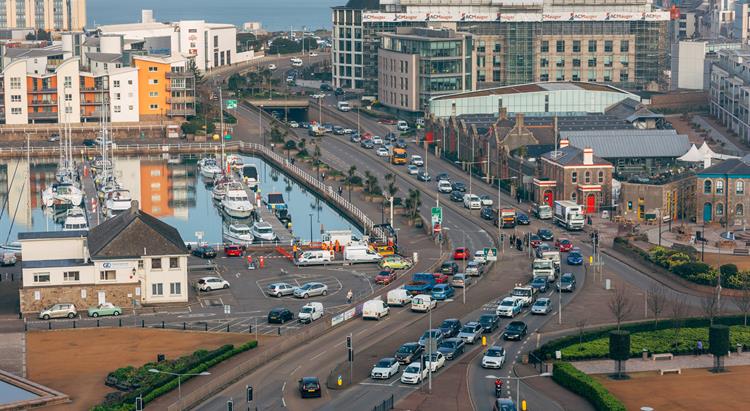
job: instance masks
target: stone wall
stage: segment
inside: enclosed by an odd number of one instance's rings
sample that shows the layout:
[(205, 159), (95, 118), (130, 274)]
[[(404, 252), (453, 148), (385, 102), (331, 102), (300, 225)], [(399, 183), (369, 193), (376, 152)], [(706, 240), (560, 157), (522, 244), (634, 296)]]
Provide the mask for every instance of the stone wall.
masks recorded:
[[(98, 292), (103, 291), (107, 302), (112, 303), (125, 309), (132, 306), (132, 300), (135, 296), (135, 289), (140, 286), (139, 282), (129, 284), (75, 285), (40, 287), (23, 287), (19, 291), (21, 313), (31, 313), (38, 312), (56, 303), (73, 303), (78, 311), (82, 313), (88, 308), (98, 305)], [(35, 299), (35, 294), (38, 290), (41, 299)], [(85, 290), (85, 297), (83, 297), (83, 290)]]

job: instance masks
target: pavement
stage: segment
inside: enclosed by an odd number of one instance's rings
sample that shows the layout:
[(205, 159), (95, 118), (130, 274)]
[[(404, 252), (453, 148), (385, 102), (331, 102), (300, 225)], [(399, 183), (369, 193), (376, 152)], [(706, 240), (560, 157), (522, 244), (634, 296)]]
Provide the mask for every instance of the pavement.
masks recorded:
[(26, 377), (26, 334), (22, 332), (16, 332), (14, 333), (4, 333), (0, 339), (0, 369), (14, 374), (21, 377)]
[[(631, 359), (626, 362), (626, 368), (627, 372), (659, 371), (661, 369), (673, 369), (678, 368), (683, 369), (712, 368), (714, 359), (713, 355), (707, 354), (702, 355), (690, 355), (674, 356), (672, 360), (659, 360), (655, 361), (650, 358), (648, 360), (636, 359)], [(614, 361), (608, 360), (601, 360), (577, 361), (570, 363), (581, 371), (587, 374), (606, 374), (614, 372)], [(725, 367), (750, 365), (750, 353), (745, 352), (739, 355), (735, 352), (723, 358)]]

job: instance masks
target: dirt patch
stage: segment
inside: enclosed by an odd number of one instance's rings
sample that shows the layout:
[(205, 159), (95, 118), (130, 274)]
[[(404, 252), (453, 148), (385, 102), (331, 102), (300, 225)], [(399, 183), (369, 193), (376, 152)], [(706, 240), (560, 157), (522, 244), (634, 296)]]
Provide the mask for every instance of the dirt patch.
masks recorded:
[(728, 254), (714, 254), (704, 253), (704, 262), (713, 266), (717, 268), (724, 264), (735, 264), (740, 271), (750, 270), (750, 258), (747, 256), (743, 256)]
[(630, 374), (631, 379), (624, 381), (614, 381), (603, 375), (592, 375), (624, 403), (628, 410), (637, 410), (644, 405), (659, 410), (702, 410), (743, 409), (747, 406), (745, 397), (737, 393), (746, 392), (747, 382), (750, 378), (750, 366), (729, 367), (729, 372), (718, 374), (711, 373), (706, 369), (683, 369), (681, 375), (672, 374), (661, 376), (656, 371)]
[(225, 344), (238, 345), (255, 338), (247, 335), (228, 333), (198, 333), (179, 331), (148, 329), (91, 329), (65, 330), (46, 332), (28, 332), (27, 337), (27, 370), (29, 379), (60, 391), (70, 396), (73, 403), (48, 409), (77, 411), (89, 409), (103, 400), (107, 393), (115, 390), (104, 385), (104, 379), (108, 373), (120, 367), (129, 365), (138, 366), (156, 359), (158, 353), (164, 353), (168, 359), (191, 353), (200, 348), (213, 349)]

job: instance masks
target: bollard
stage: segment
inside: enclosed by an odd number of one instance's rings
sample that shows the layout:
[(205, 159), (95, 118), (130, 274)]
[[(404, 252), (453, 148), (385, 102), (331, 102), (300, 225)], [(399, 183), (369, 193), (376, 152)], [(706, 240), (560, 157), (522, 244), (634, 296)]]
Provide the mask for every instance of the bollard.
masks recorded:
[(229, 324), (227, 324), (226, 331), (226, 332), (230, 332), (230, 328)]
[(252, 325), (249, 325), (249, 331), (248, 331), (251, 335), (252, 333)]
[(98, 318), (96, 321), (97, 326), (96, 324), (97, 328), (99, 328), (100, 324), (100, 320)]
[(48, 322), (48, 329), (51, 330), (52, 328), (52, 323), (50, 322)]
[(122, 319), (118, 319), (119, 325), (119, 327), (122, 327)]
[(164, 329), (165, 327), (165, 323), (166, 322), (162, 321), (162, 327), (160, 328)]
[(142, 328), (145, 328), (145, 320), (142, 319)]
[(14, 275), (15, 274), (11, 273), (11, 281), (14, 281)]
[(75, 330), (76, 326), (76, 322), (74, 319), (73, 323), (73, 327)]
[(277, 330), (278, 335), (281, 335), (281, 327), (278, 327)]
[(186, 330), (186, 322), (183, 322), (183, 330)]
[(207, 331), (207, 323), (205, 323), (204, 326), (204, 331), (208, 332)]
[(27, 332), (28, 330), (28, 323), (24, 322), (24, 331)]

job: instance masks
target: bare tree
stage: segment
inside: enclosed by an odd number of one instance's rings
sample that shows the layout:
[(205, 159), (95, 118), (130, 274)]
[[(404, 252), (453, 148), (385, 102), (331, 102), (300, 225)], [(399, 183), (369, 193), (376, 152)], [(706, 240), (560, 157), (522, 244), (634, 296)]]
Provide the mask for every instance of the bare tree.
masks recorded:
[(684, 322), (684, 320), (687, 315), (688, 307), (687, 302), (684, 296), (680, 296), (674, 300), (671, 309), (671, 314), (672, 324), (674, 331), (674, 339), (673, 346), (676, 347), (679, 345), (679, 340), (680, 332)]
[(719, 316), (722, 310), (720, 301), (718, 297), (718, 293), (711, 293), (711, 294), (702, 298), (701, 303), (701, 307), (705, 316), (710, 320), (710, 325), (713, 325), (715, 317)]
[(614, 294), (612, 295), (608, 304), (610, 310), (616, 321), (618, 330), (620, 330), (621, 323), (631, 314), (633, 307), (632, 301), (623, 287), (616, 289)]
[(739, 310), (743, 313), (744, 319), (744, 326), (748, 326), (748, 315), (750, 312), (750, 279), (747, 275), (743, 279), (739, 296), (735, 298), (735, 304)]
[(647, 301), (648, 301), (650, 311), (653, 315), (655, 323), (654, 322), (654, 327), (657, 328), (660, 315), (664, 311), (666, 303), (666, 291), (664, 287), (659, 284), (655, 284), (649, 289)]

